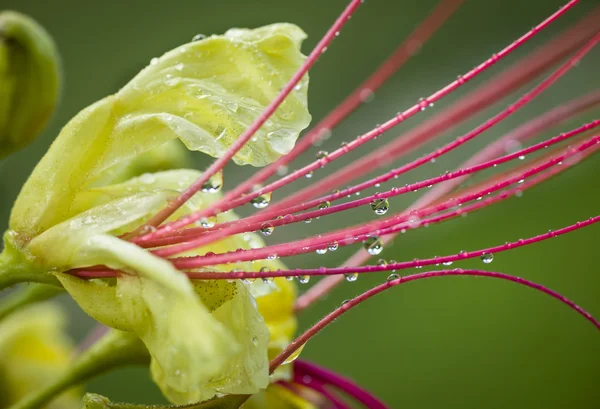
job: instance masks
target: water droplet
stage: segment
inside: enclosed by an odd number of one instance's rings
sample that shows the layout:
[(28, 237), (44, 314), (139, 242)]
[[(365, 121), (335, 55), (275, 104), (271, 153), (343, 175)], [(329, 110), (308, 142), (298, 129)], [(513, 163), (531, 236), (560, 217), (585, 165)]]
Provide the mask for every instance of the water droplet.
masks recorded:
[(206, 35), (202, 34), (197, 34), (192, 38), (192, 42), (198, 41), (202, 40), (206, 38)]
[(315, 250), (316, 254), (322, 255), (327, 253), (327, 247), (323, 247), (325, 248), (320, 248)]
[(311, 171), (307, 173), (306, 172), (305, 177), (309, 179), (312, 178), (313, 174), (313, 172)]
[(302, 85), (303, 84), (299, 83), (294, 86), (294, 90), (298, 91), (302, 89)]
[(222, 172), (219, 172), (214, 175), (206, 182), (203, 184), (201, 188), (202, 192), (209, 193), (215, 193), (219, 191), (221, 189), (223, 182)]
[(358, 277), (358, 273), (354, 272), (350, 273), (345, 273), (344, 275), (347, 282), (353, 282), (357, 281)]
[(210, 217), (204, 217), (200, 219), (200, 226), (204, 228), (211, 228), (215, 226), (217, 218), (215, 217), (217, 216), (214, 216)]
[(339, 246), (338, 243), (339, 242), (333, 242), (328, 244), (328, 250), (332, 252), (337, 250)]
[(347, 299), (343, 301), (342, 300), (341, 306), (343, 306), (351, 301), (351, 299)]
[(396, 280), (400, 278), (400, 275), (393, 273), (394, 274), (390, 274), (386, 279), (387, 282), (388, 280), (388, 282)]
[(448, 261), (441, 263), (445, 266), (449, 266), (453, 264), (453, 262), (451, 261)]
[(155, 57), (151, 59), (150, 64), (153, 65), (157, 65), (159, 61), (160, 60), (156, 57)]
[(299, 283), (303, 284), (307, 284), (310, 280), (310, 276), (308, 275), (301, 275), (297, 277)]
[(284, 278), (288, 281), (292, 281), (294, 280), (294, 276), (287, 276)]
[(385, 259), (380, 259), (377, 261), (377, 265), (380, 266), (387, 266), (388, 263), (387, 262)]
[(322, 150), (321, 150), (316, 153), (316, 158), (318, 159), (322, 159), (327, 157), (329, 153), (329, 152)]
[(481, 259), (483, 263), (488, 264), (489, 264), (493, 261), (494, 257), (492, 253), (486, 253), (482, 255), (481, 254)]
[(262, 235), (267, 236), (271, 235), (273, 233), (274, 229), (274, 227), (269, 223), (263, 223), (260, 230), (262, 234)]
[(323, 210), (328, 208), (332, 205), (331, 204), (329, 201), (324, 201), (320, 203), (319, 202), (318, 206), (317, 206), (319, 210)]
[(312, 222), (312, 218), (307, 218), (309, 219), (305, 219), (304, 221), (307, 225), (308, 224)]
[(381, 253), (383, 249), (383, 245), (381, 241), (378, 237), (371, 237), (366, 240), (364, 244), (365, 249), (367, 250), (369, 254), (373, 255), (377, 255)]
[(380, 216), (386, 214), (389, 209), (389, 203), (388, 199), (384, 198), (382, 199), (376, 199), (372, 201), (370, 205), (372, 210), (375, 214)]
[(262, 209), (267, 207), (269, 204), (271, 200), (271, 192), (269, 192), (262, 195), (260, 195), (252, 199), (251, 202), (254, 207), (258, 209)]
[(253, 336), (252, 339), (252, 343), (256, 348), (258, 345), (258, 338), (255, 336)]
[(276, 172), (278, 176), (285, 176), (288, 172), (289, 168), (285, 165), (282, 165), (278, 167)]

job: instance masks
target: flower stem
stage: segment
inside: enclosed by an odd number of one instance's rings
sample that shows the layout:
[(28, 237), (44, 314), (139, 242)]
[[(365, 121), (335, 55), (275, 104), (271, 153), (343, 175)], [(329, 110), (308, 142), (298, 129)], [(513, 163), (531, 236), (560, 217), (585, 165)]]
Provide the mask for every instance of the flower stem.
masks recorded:
[(113, 330), (91, 347), (80, 355), (72, 364), (68, 372), (59, 378), (53, 383), (40, 388), (12, 406), (8, 409), (34, 409), (42, 407), (62, 392), (91, 378), (114, 368), (126, 365), (137, 364), (148, 364), (149, 355), (146, 349), (137, 336), (131, 333)]
[(0, 254), (0, 291), (6, 288), (22, 282), (34, 282), (48, 284), (59, 285), (57, 280), (50, 274), (45, 274), (37, 269), (29, 262), (13, 247), (7, 244), (5, 248)]

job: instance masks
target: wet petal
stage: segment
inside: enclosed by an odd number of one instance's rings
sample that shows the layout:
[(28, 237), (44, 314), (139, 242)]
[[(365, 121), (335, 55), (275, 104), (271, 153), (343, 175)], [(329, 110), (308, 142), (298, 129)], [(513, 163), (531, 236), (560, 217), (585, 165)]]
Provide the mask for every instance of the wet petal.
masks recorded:
[[(69, 217), (73, 202), (78, 194), (106, 177), (107, 171), (175, 138), (181, 139), (188, 148), (216, 156), (221, 155), (264, 109), (304, 60), (299, 48), (304, 33), (294, 25), (277, 24), (255, 30), (236, 30), (224, 36), (214, 36), (176, 48), (153, 62), (120, 91), (84, 109), (67, 124), (25, 184), (13, 208), (9, 227), (21, 234), (24, 242)], [(237, 163), (263, 166), (291, 150), (300, 131), (311, 121), (306, 106), (307, 77), (234, 159)]]

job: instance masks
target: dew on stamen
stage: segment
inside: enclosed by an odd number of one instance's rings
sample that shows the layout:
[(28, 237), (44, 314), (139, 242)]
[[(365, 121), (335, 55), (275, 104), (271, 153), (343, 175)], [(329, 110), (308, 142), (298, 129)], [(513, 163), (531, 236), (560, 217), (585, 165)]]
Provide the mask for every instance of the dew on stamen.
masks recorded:
[(372, 255), (376, 255), (380, 254), (383, 250), (383, 245), (381, 241), (378, 237), (371, 237), (364, 241), (364, 247), (367, 251), (368, 253)]
[(394, 274), (390, 274), (386, 279), (387, 282), (393, 281), (399, 279), (400, 277), (400, 275), (393, 273)]
[(446, 261), (441, 263), (443, 264), (441, 265), (446, 266), (450, 266), (454, 263), (451, 261)]
[(307, 224), (308, 224), (312, 222), (312, 218), (308, 218), (303, 221)]
[(310, 280), (310, 276), (308, 275), (299, 275), (298, 277), (297, 275), (298, 282), (302, 284), (307, 284)]
[(260, 230), (261, 234), (265, 236), (269, 236), (273, 233), (274, 229), (274, 227), (272, 224), (268, 223), (263, 223), (261, 226)]
[(353, 282), (357, 281), (358, 277), (358, 273), (354, 272), (350, 273), (345, 273), (344, 276), (346, 281), (349, 282)]
[(384, 198), (382, 199), (377, 199), (373, 200), (370, 204), (370, 206), (373, 212), (378, 216), (385, 215), (389, 209), (389, 203), (388, 199)]
[(209, 217), (204, 217), (199, 220), (199, 223), (201, 227), (206, 228), (211, 228), (215, 226), (217, 220), (216, 216), (213, 216)]
[(326, 254), (328, 250), (327, 247), (322, 247), (324, 248), (319, 248), (315, 250), (316, 254), (321, 255)]
[(271, 200), (271, 192), (269, 192), (262, 195), (260, 195), (252, 199), (251, 202), (254, 207), (258, 209), (262, 209), (267, 207), (269, 204)]
[(313, 172), (311, 171), (305, 174), (305, 178), (309, 179), (312, 178), (313, 174)]
[(323, 210), (328, 208), (332, 205), (331, 204), (329, 201), (324, 201), (320, 203), (319, 202), (318, 206), (317, 206), (319, 210)]
[(376, 264), (379, 266), (387, 266), (388, 263), (387, 262), (385, 259), (379, 259)]
[(489, 264), (493, 261), (494, 257), (495, 256), (491, 253), (486, 253), (482, 255), (480, 257), (483, 263), (488, 264)]
[(338, 242), (336, 241), (333, 242), (328, 244), (327, 249), (332, 252), (337, 250), (339, 246)]

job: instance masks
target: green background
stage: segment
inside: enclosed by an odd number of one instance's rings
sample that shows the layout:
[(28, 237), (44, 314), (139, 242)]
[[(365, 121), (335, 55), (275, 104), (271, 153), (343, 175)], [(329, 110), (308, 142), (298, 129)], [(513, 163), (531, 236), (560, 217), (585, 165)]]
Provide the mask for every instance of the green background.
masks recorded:
[[(597, 408), (600, 404), (600, 335), (587, 321), (549, 297), (510, 283), (467, 277), (420, 281), (388, 291), (336, 321), (308, 344), (301, 356), (354, 378), (396, 408)], [(2, 0), (1, 7), (29, 13), (54, 35), (63, 58), (64, 84), (61, 106), (43, 135), (29, 148), (0, 163), (0, 225), (5, 229), (10, 207), (24, 180), (65, 122), (83, 107), (120, 88), (153, 58), (199, 34), (221, 33), (233, 26), (252, 27), (284, 20), (298, 24), (310, 35), (303, 48), (307, 54), (346, 4), (345, 0), (282, 0), (144, 1)], [(369, 102), (334, 131), (331, 139), (321, 149), (331, 150), (433, 92), (476, 65), (556, 10), (564, 2), (555, 0), (470, 0)], [(544, 185), (478, 213), (402, 235), (380, 256), (400, 260), (472, 250), (538, 234), (596, 215), (600, 206), (599, 186), (600, 162), (596, 156)], [(317, 121), (370, 73), (436, 4), (433, 0), (369, 0), (363, 5), (311, 72), (310, 111)], [(600, 226), (592, 226), (563, 237), (497, 255), (487, 269), (514, 274), (548, 285), (600, 316), (598, 250)], [(399, 186), (450, 170), (476, 150), (531, 117), (599, 86), (600, 50), (596, 49), (573, 71), (525, 109), (457, 151), (393, 182)], [(586, 0), (523, 48), (476, 81), (338, 163), (314, 173), (313, 181), (428, 118), (535, 48), (592, 9), (598, 2)], [(89, 384), (88, 389), (118, 400), (149, 403), (163, 401), (144, 368), (128, 368), (100, 377)], [(275, 231), (271, 242), (304, 237), (346, 224), (375, 218), (368, 209)], [(385, 280), (379, 273), (342, 286), (299, 318), (304, 329), (345, 299)], [(335, 266), (357, 249), (349, 248), (322, 256), (310, 255), (289, 260), (289, 266)], [(474, 120), (444, 135), (415, 154), (426, 152), (476, 125), (525, 92), (521, 90)], [(69, 300), (63, 300), (72, 308), (72, 334), (80, 339), (93, 325)], [(598, 114), (598, 108), (545, 135), (569, 130)], [(231, 166), (226, 173), (226, 187), (238, 182), (249, 171)], [(394, 212), (409, 204), (418, 194), (414, 193), (391, 202)], [(484, 268), (484, 263), (477, 259), (459, 263), (462, 268)], [(311, 181), (302, 180), (273, 197), (280, 197)], [(196, 153), (197, 167), (205, 167), (209, 160)], [(306, 163), (314, 156), (314, 149), (294, 165)]]

